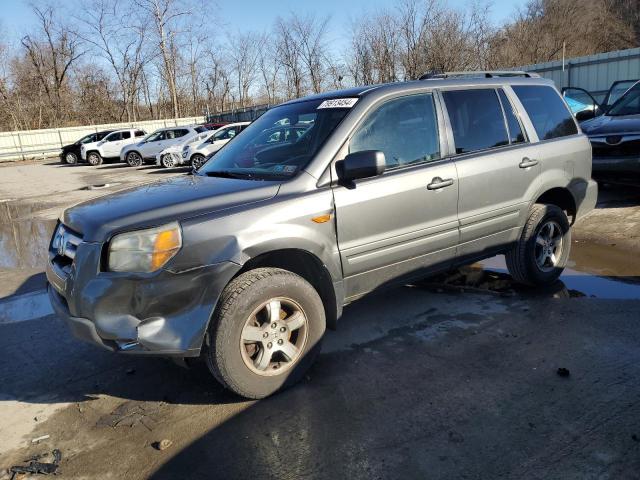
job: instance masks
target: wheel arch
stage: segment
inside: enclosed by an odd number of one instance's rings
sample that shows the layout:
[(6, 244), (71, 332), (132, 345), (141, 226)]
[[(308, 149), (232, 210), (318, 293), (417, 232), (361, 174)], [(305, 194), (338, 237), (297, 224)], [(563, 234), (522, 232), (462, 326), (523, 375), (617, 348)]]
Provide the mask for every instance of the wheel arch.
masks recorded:
[(309, 251), (297, 248), (285, 248), (265, 252), (247, 260), (235, 276), (239, 275), (253, 269), (266, 267), (279, 268), (293, 272), (308, 281), (318, 293), (322, 301), (325, 311), (327, 327), (335, 330), (342, 307), (342, 303), (338, 300), (330, 272), (318, 257)]
[(571, 219), (571, 225), (575, 222), (577, 211), (577, 202), (569, 188), (562, 187), (553, 187), (540, 194), (534, 203), (547, 204), (555, 205), (564, 210)]

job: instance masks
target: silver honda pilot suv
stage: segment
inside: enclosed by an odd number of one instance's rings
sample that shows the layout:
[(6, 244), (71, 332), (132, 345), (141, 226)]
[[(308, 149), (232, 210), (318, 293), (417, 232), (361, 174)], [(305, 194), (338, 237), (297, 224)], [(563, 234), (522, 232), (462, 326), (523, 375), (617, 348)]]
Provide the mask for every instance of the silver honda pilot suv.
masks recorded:
[(109, 350), (132, 354), (203, 358), (218, 381), (241, 396), (259, 399), (297, 381), (317, 357), (326, 327), (336, 328), (343, 306), (368, 293), (498, 254), (505, 254), (509, 271), (516, 281), (537, 286), (557, 280), (567, 262), (571, 245), (571, 224), (595, 207), (598, 186), (591, 180), (591, 148), (553, 84), (528, 73), (482, 73), (432, 76), (418, 81), (355, 88), (293, 100), (267, 111), (193, 173), (114, 193), (65, 210), (51, 240), (47, 273), (51, 301), (57, 313), (64, 318), (75, 335)]

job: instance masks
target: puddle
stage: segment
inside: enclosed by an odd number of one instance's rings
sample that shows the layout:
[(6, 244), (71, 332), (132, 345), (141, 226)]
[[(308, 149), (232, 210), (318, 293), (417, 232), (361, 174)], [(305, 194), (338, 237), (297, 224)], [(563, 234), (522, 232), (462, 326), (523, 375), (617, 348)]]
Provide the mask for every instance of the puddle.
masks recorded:
[(61, 210), (60, 206), (44, 203), (37, 203), (25, 204), (17, 202), (13, 203), (0, 203), (0, 269), (7, 270), (44, 269), (46, 264), (47, 256), (47, 248)]
[(504, 256), (500, 255), (469, 266), (462, 267), (454, 272), (426, 281), (426, 286), (434, 288), (469, 289), (507, 295), (516, 294), (539, 295), (560, 298), (589, 297), (612, 299), (640, 299), (640, 256), (634, 255), (613, 245), (606, 246), (587, 242), (573, 242), (569, 262), (559, 281), (552, 285), (543, 288), (523, 287), (513, 282), (507, 271)]

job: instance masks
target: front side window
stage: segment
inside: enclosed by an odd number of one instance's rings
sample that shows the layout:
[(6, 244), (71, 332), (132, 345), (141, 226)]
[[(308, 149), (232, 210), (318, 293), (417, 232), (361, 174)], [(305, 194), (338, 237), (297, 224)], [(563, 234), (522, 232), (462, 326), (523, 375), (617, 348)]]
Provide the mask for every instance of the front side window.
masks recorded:
[(494, 89), (471, 89), (463, 90), (442, 91), (452, 128), (457, 155), (461, 154), (484, 150), (509, 144), (509, 139), (500, 102)]
[(617, 102), (613, 104), (607, 114), (612, 116), (635, 115), (640, 114), (640, 84), (637, 84), (627, 91), (623, 96), (619, 98)]
[(436, 116), (432, 94), (420, 94), (400, 98), (388, 101), (370, 114), (351, 139), (349, 145), (349, 153), (370, 150), (382, 151), (385, 155), (387, 170), (415, 163), (432, 161), (440, 158), (439, 140)]
[[(286, 104), (270, 109), (236, 135), (234, 139), (217, 152), (197, 173), (201, 175), (245, 178), (252, 180), (262, 180), (287, 179), (293, 177), (311, 161), (333, 131), (346, 115), (349, 109), (341, 106), (319, 108), (324, 101), (320, 99)], [(266, 141), (265, 132), (284, 125), (299, 126), (305, 129), (305, 134), (286, 142), (279, 142), (275, 145)], [(214, 134), (213, 138), (232, 128), (236, 134), (237, 127), (228, 127)]]
[(153, 133), (147, 138), (147, 142), (151, 142), (163, 140), (165, 137), (165, 131), (158, 131)]
[(82, 138), (77, 142), (80, 144), (82, 144), (91, 143), (97, 140), (97, 134), (91, 134)]
[(498, 89), (499, 95), (507, 121), (510, 143), (521, 143), (525, 142), (525, 139), (521, 125), (517, 117), (513, 106), (502, 89)]
[(547, 140), (572, 135), (578, 133), (576, 124), (571, 113), (554, 88), (549, 86), (525, 85), (514, 85), (512, 88), (522, 104), (529, 117), (540, 140)]

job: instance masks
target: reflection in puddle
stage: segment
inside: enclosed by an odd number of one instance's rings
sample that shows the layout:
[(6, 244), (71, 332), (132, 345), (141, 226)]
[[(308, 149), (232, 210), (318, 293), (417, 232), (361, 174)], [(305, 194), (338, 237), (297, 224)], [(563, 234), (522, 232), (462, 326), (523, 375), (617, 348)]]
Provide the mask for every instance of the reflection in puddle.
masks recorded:
[(56, 219), (59, 212), (59, 207), (43, 203), (23, 204), (6, 202), (0, 204), (0, 269), (7, 270), (18, 270), (38, 268), (45, 269), (48, 244), (56, 224)]

